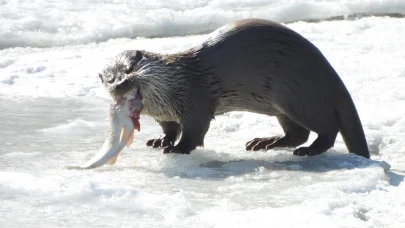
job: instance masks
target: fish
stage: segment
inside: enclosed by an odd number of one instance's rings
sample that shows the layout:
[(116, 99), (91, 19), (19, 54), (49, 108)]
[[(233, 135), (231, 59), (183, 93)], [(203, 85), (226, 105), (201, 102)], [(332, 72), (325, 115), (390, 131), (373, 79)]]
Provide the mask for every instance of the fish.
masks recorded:
[(130, 91), (123, 99), (115, 100), (110, 104), (109, 113), (109, 134), (102, 147), (96, 154), (94, 157), (84, 164), (79, 166), (66, 166), (67, 169), (92, 169), (100, 167), (106, 164), (113, 165), (115, 164), (120, 153), (126, 145), (128, 148), (132, 143), (134, 139), (134, 130), (140, 131), (140, 114), (143, 108), (142, 97), (136, 89), (135, 91)]

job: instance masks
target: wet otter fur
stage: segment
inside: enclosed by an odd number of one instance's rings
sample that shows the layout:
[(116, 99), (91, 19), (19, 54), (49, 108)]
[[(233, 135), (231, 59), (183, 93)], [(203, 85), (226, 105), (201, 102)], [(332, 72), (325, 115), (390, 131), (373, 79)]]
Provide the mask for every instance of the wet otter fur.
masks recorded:
[[(320, 154), (333, 147), (338, 131), (342, 135), (349, 152), (368, 158), (370, 157), (361, 122), (351, 96), (337, 73), (319, 50), (309, 41), (299, 34), (280, 24), (262, 19), (248, 19), (234, 22), (226, 25), (215, 31), (200, 45), (182, 52), (173, 54), (160, 54), (136, 50), (125, 51), (119, 54), (111, 64), (106, 67), (100, 77), (113, 96), (122, 96), (135, 88), (141, 93), (144, 107), (141, 113), (152, 117), (161, 125), (164, 135), (157, 139), (149, 140), (146, 145), (154, 147), (164, 147), (164, 153), (179, 153), (188, 154), (198, 146), (203, 146), (205, 135), (214, 116), (232, 111), (247, 111), (276, 117), (286, 135), (261, 138), (256, 138), (246, 143), (246, 149), (255, 151), (263, 149), (267, 150), (277, 147), (297, 147), (306, 142), (311, 130), (319, 136), (309, 147), (299, 147), (292, 152), (299, 156)], [(174, 144), (180, 135), (179, 143)]]

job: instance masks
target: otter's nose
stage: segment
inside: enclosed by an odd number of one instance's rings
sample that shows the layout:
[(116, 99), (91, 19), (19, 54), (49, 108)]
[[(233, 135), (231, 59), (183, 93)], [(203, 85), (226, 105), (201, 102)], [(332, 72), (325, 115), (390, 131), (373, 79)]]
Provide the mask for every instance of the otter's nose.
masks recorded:
[(130, 80), (126, 79), (124, 79), (122, 80), (116, 84), (115, 88), (115, 92), (118, 94), (122, 95), (126, 93), (131, 89)]

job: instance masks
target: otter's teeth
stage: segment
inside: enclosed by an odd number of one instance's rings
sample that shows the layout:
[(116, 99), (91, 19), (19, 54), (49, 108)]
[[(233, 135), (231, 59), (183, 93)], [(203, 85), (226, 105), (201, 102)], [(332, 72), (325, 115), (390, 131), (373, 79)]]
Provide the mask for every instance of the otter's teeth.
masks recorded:
[(134, 139), (134, 129), (129, 130), (129, 131), (125, 128), (123, 128), (121, 132), (120, 139), (120, 143), (125, 143), (128, 148), (132, 143)]
[(117, 154), (112, 157), (112, 158), (107, 161), (107, 164), (112, 165), (114, 165), (116, 163), (119, 153), (117, 153)]
[(129, 147), (132, 143), (134, 139), (134, 131), (132, 131), (129, 136), (128, 140), (126, 144), (127, 147)]
[[(123, 127), (120, 136), (120, 143), (125, 143), (128, 148), (132, 143), (134, 139), (134, 132), (133, 130), (129, 132), (129, 135), (127, 141), (125, 142), (125, 137), (127, 133), (127, 131), (125, 127)], [(114, 165), (116, 162), (120, 152), (117, 152), (112, 158), (107, 161), (107, 164), (112, 165)]]
[(125, 139), (124, 137), (126, 136), (127, 132), (125, 127), (123, 127), (121, 131), (120, 138), (120, 143), (123, 143)]
[[(106, 163), (110, 165), (114, 165), (116, 162), (120, 152), (122, 151), (120, 151), (118, 152), (106, 162)], [(125, 143), (124, 140), (125, 142), (125, 137), (127, 133), (127, 131), (125, 127), (123, 127), (120, 134), (120, 144)]]

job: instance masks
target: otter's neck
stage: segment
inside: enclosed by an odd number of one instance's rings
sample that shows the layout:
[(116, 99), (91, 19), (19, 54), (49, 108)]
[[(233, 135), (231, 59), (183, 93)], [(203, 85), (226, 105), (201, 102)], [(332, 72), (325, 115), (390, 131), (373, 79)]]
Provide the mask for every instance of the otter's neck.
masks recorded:
[(142, 113), (150, 116), (159, 121), (173, 121), (180, 122), (180, 117), (186, 106), (190, 88), (190, 84), (182, 62), (173, 55), (159, 55), (153, 54), (153, 56), (145, 56), (145, 58), (137, 71), (144, 107)]

